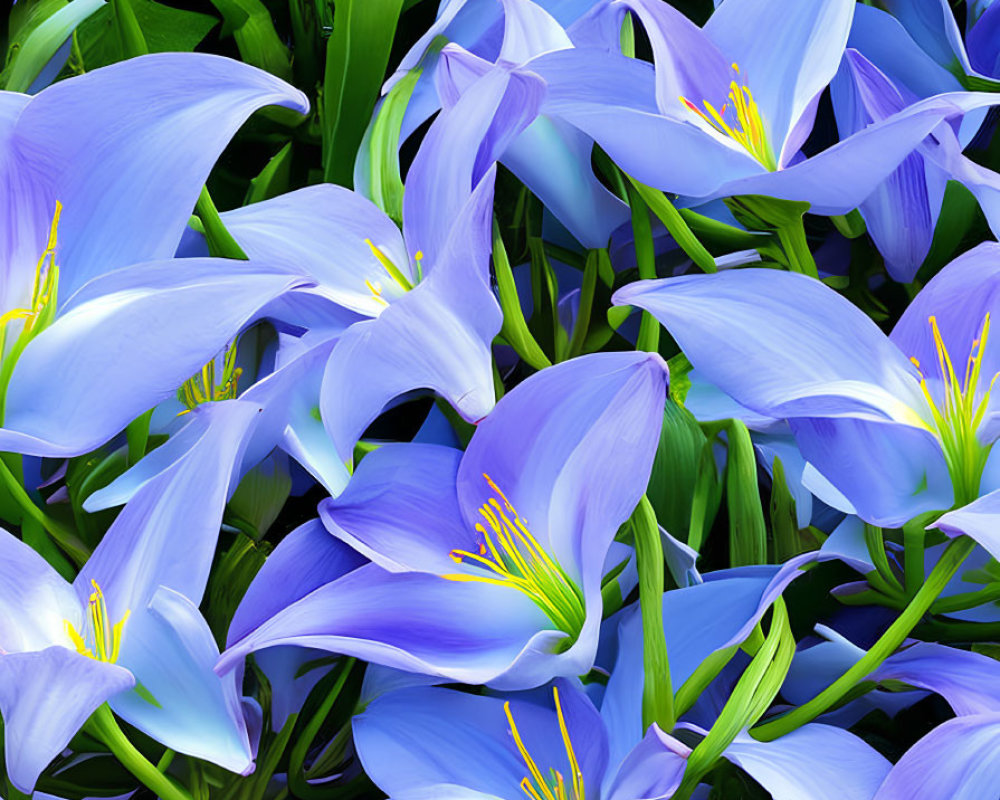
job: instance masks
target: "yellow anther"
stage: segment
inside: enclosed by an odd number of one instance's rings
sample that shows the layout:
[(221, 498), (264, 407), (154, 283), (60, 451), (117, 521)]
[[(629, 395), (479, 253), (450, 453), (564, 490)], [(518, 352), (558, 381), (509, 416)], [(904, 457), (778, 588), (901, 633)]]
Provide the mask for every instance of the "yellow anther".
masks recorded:
[(568, 790), (564, 777), (557, 769), (550, 768), (550, 779), (546, 779), (538, 765), (528, 750), (514, 720), (509, 701), (504, 703), (504, 711), (510, 727), (510, 733), (530, 775), (521, 780), (520, 787), (531, 800), (585, 800), (585, 789), (583, 775), (570, 738), (557, 687), (553, 687), (553, 695), (558, 723), (571, 774), (570, 789)]
[(63, 620), (66, 632), (77, 651), (82, 655), (102, 662), (116, 663), (119, 656), (124, 626), (130, 616), (130, 611), (126, 610), (121, 620), (114, 625), (110, 624), (104, 595), (98, 583), (92, 579), (93, 590), (88, 599), (88, 615), (93, 641), (93, 647), (87, 646), (86, 637), (77, 630), (69, 620)]
[(475, 524), (474, 528), (481, 538), (475, 551), (455, 549), (448, 554), (454, 561), (478, 567), (478, 571), (443, 575), (447, 579), (457, 581), (475, 581), (514, 588), (524, 593), (544, 611), (558, 628), (576, 639), (586, 618), (582, 592), (559, 564), (546, 551), (526, 526), (507, 497), (489, 476), (484, 474), (484, 478), (495, 494), (478, 509), (483, 521)]
[(413, 285), (410, 281), (378, 246), (375, 245), (370, 238), (366, 238), (365, 242), (368, 246), (387, 274), (402, 288), (406, 291), (412, 290)]
[(383, 290), (381, 284), (377, 281), (366, 280), (365, 283), (371, 293), (373, 298), (383, 305), (388, 306), (388, 302), (382, 296), (382, 292)]
[[(718, 110), (707, 100), (703, 100), (704, 112), (684, 96), (679, 98), (682, 104), (717, 132), (737, 142), (768, 170), (774, 172), (777, 168), (777, 163), (768, 138), (766, 126), (755, 100), (748, 86), (742, 82), (738, 65), (733, 62), (732, 67), (736, 79), (732, 80), (729, 86), (728, 101)], [(732, 121), (727, 120), (726, 113), (732, 107)]]

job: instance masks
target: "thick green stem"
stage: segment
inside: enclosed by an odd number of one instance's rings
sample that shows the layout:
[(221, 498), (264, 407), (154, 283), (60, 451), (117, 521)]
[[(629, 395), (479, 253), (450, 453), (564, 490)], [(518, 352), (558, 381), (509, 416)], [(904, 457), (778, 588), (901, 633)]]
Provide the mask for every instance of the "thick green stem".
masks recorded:
[(598, 266), (601, 255), (598, 250), (590, 250), (585, 266), (577, 316), (573, 329), (567, 353), (567, 359), (580, 355), (582, 352), (590, 324), (598, 276)]
[(38, 508), (4, 461), (0, 458), (0, 480), (25, 515), (35, 521), (54, 539), (59, 546), (78, 566), (82, 566), (89, 557), (90, 553), (83, 541), (69, 527), (50, 517)]
[(961, 537), (950, 543), (926, 580), (900, 615), (877, 641), (850, 669), (811, 700), (788, 713), (755, 728), (750, 733), (760, 741), (771, 741), (804, 725), (826, 711), (893, 653), (918, 623), (973, 549), (976, 543), (967, 537)]
[[(654, 248), (651, 224), (647, 205), (636, 188), (631, 185), (627, 187), (630, 207), (636, 257), (640, 279), (656, 279)], [(651, 352), (657, 352), (659, 343), (659, 322), (648, 312), (643, 310), (635, 349)]]
[(123, 766), (159, 797), (165, 800), (192, 800), (191, 795), (184, 789), (158, 770), (128, 739), (119, 726), (109, 706), (105, 703), (95, 711), (88, 721), (87, 726), (92, 734), (108, 746), (111, 751)]
[(500, 334), (514, 349), (522, 360), (537, 370), (551, 365), (551, 362), (531, 333), (529, 329), (521, 307), (512, 270), (501, 235), (498, 223), (494, 217), (493, 226), (493, 261), (497, 283), (499, 300), (503, 314), (503, 323)]
[(662, 603), (664, 583), (664, 560), (659, 529), (652, 506), (644, 494), (632, 516), (639, 584), (639, 599), (642, 618), (644, 678), (642, 710), (644, 730), (654, 722), (665, 732), (671, 731), (675, 725), (674, 702), (662, 613)]
[(912, 520), (904, 525), (903, 530), (904, 556), (904, 577), (905, 589), (907, 597), (913, 597), (922, 585), (924, 577), (924, 565), (925, 533), (923, 520), (919, 516), (916, 520)]
[(873, 564), (876, 569), (876, 573), (883, 583), (876, 585), (879, 581), (875, 581), (871, 584), (884, 592), (886, 586), (892, 591), (886, 592), (892, 596), (902, 596), (903, 588), (892, 569), (885, 552), (884, 539), (882, 528), (865, 523), (864, 529), (866, 545)]

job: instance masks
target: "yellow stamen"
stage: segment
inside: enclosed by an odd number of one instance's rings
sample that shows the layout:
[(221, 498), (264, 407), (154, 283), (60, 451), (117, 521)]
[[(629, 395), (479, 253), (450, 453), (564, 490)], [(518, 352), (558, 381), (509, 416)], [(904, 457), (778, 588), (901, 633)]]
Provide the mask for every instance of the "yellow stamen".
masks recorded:
[(110, 624), (105, 597), (98, 583), (92, 579), (91, 583), (93, 590), (88, 599), (88, 614), (93, 641), (93, 647), (87, 647), (85, 636), (78, 632), (69, 620), (64, 620), (65, 630), (77, 651), (82, 655), (103, 662), (114, 663), (118, 660), (124, 627), (130, 616), (130, 611), (126, 610), (120, 621), (114, 625)]
[(374, 244), (370, 238), (366, 238), (365, 242), (388, 275), (403, 289), (406, 291), (412, 290), (413, 286), (411, 282), (399, 269), (379, 247)]
[[(684, 96), (678, 98), (687, 109), (695, 114), (714, 131), (737, 142), (768, 170), (774, 172), (777, 168), (777, 163), (767, 137), (766, 126), (758, 106), (748, 86), (742, 80), (738, 65), (733, 62), (732, 67), (735, 79), (730, 82), (728, 100), (718, 111), (708, 100), (703, 100), (704, 112)], [(726, 113), (731, 106), (733, 118), (731, 122), (726, 120)]]
[(571, 771), (571, 795), (567, 790), (566, 782), (562, 774), (554, 768), (550, 769), (552, 779), (547, 781), (538, 765), (528, 750), (514, 720), (509, 701), (504, 703), (504, 711), (510, 727), (510, 733), (530, 775), (521, 780), (520, 787), (531, 800), (585, 800), (585, 789), (583, 775), (570, 738), (557, 687), (553, 687), (553, 695), (560, 732)]
[(910, 359), (920, 374), (920, 387), (931, 417), (929, 428), (938, 436), (952, 478), (956, 502), (962, 505), (978, 497), (981, 478), (989, 449), (977, 439), (977, 430), (987, 411), (992, 390), (998, 376), (994, 375), (989, 384), (982, 392), (979, 387), (983, 358), (990, 331), (990, 314), (986, 312), (979, 337), (974, 340), (960, 381), (951, 356), (946, 346), (935, 315), (928, 317), (936, 352), (941, 384), (940, 397), (934, 396), (916, 357)]
[(233, 399), (238, 396), (238, 383), (243, 370), (236, 365), (237, 351), (237, 341), (233, 340), (226, 348), (222, 356), (222, 373), (220, 382), (216, 383), (216, 367), (214, 358), (203, 366), (201, 370), (185, 382), (178, 391), (178, 396), (187, 408), (179, 414), (184, 414), (205, 403)]
[(475, 530), (482, 538), (477, 547), (478, 552), (458, 549), (450, 551), (450, 557), (458, 563), (464, 563), (480, 568), (476, 571), (443, 575), (445, 579), (467, 582), (475, 581), (514, 588), (529, 596), (560, 629), (575, 638), (582, 628), (585, 616), (582, 592), (558, 563), (550, 556), (524, 523), (507, 497), (490, 477), (484, 474), (485, 479), (496, 496), (488, 499), (478, 510), (484, 522), (476, 523)]

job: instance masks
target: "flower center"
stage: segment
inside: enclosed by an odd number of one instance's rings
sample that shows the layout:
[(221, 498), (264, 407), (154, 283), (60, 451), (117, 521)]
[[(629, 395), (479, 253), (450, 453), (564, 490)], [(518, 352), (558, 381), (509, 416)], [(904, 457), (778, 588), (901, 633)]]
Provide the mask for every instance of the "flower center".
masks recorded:
[(936, 398), (929, 388), (919, 361), (911, 357), (921, 376), (920, 386), (931, 413), (931, 428), (939, 437), (952, 480), (957, 504), (964, 505), (978, 497), (981, 478), (990, 447), (980, 442), (976, 434), (988, 408), (992, 389), (1000, 373), (995, 374), (982, 392), (979, 388), (983, 356), (990, 331), (990, 315), (987, 311), (978, 337), (973, 341), (961, 380), (940, 333), (935, 315), (928, 318), (935, 344), (942, 386), (941, 398)]
[(476, 573), (459, 573), (444, 575), (446, 579), (461, 581), (477, 581), (515, 588), (527, 595), (542, 609), (557, 627), (575, 639), (583, 627), (585, 610), (582, 592), (559, 564), (548, 554), (531, 533), (505, 495), (487, 474), (483, 474), (495, 495), (478, 509), (484, 521), (475, 524), (475, 529), (481, 538), (477, 553), (454, 549), (449, 555), (458, 563), (465, 563), (480, 568)]
[[(388, 276), (393, 281), (404, 291), (410, 291), (414, 285), (406, 276), (378, 246), (374, 244), (370, 238), (366, 238), (365, 242)], [(383, 287), (380, 281), (367, 279), (365, 283), (375, 300), (381, 304), (388, 306), (388, 302), (383, 296)], [(417, 251), (414, 257), (416, 264), (417, 277), (418, 283), (422, 278), (422, 262), (423, 256), (422, 251)]]
[(530, 774), (522, 779), (520, 785), (525, 794), (532, 800), (585, 800), (585, 790), (582, 773), (570, 739), (557, 688), (553, 687), (554, 700), (561, 735), (570, 766), (571, 778), (568, 787), (562, 774), (554, 768), (549, 768), (550, 777), (546, 778), (525, 746), (510, 709), (510, 702), (505, 702), (504, 711), (510, 726), (510, 731), (519, 752)]
[(11, 309), (0, 316), (0, 354), (5, 352), (7, 328), (8, 324), (19, 319), (24, 321), (21, 336), (26, 340), (50, 323), (55, 312), (59, 274), (59, 268), (55, 261), (58, 227), (62, 209), (62, 204), (56, 200), (55, 208), (45, 249), (37, 262), (29, 306)]
[(776, 171), (777, 163), (770, 145), (765, 123), (751, 91), (742, 78), (737, 63), (732, 63), (734, 75), (727, 100), (718, 111), (708, 100), (703, 100), (704, 112), (684, 96), (679, 98), (686, 108), (695, 114), (713, 130), (736, 141), (769, 171)]
[(187, 408), (180, 414), (185, 414), (205, 403), (233, 399), (238, 396), (238, 382), (243, 370), (236, 365), (237, 349), (237, 340), (234, 339), (222, 353), (222, 368), (219, 382), (216, 382), (216, 359), (214, 358), (203, 366), (201, 370), (185, 382), (178, 391), (178, 397)]
[(96, 581), (91, 580), (93, 590), (88, 599), (88, 611), (94, 646), (88, 647), (84, 636), (67, 619), (64, 624), (67, 633), (80, 654), (102, 662), (115, 663), (119, 655), (123, 628), (131, 613), (127, 610), (120, 621), (113, 625), (110, 622), (103, 593)]

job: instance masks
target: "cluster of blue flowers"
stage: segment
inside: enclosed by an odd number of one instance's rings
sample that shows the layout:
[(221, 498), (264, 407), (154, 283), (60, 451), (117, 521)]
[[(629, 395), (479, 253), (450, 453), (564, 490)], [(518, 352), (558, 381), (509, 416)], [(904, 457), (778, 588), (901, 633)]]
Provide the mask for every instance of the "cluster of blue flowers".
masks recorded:
[(0, 794), (8, 800), (128, 796), (137, 791), (172, 800), (390, 797), (394, 800), (986, 800), (1000, 796), (1000, 458), (991, 449), (1000, 436), (1000, 243), (1000, 2), (933, 0), (463, 0), (413, 0), (212, 0), (214, 16), (148, 0), (18, 0), (9, 13), (0, 113)]

